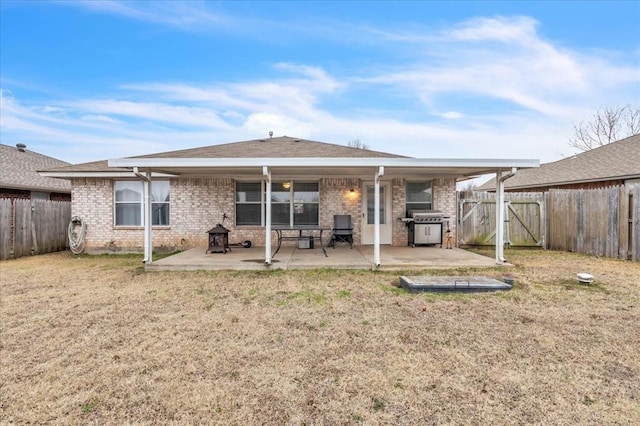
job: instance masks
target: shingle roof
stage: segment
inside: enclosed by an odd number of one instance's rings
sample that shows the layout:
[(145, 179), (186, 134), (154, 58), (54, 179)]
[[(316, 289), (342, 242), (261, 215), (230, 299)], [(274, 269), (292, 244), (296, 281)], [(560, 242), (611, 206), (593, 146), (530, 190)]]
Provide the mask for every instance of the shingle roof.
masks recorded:
[(27, 150), (21, 151), (15, 147), (0, 144), (0, 187), (4, 188), (30, 190), (46, 192), (52, 192), (71, 193), (71, 185), (68, 180), (45, 177), (41, 176), (36, 172), (43, 169), (68, 165), (69, 163), (41, 154)]
[[(365, 158), (376, 157), (407, 158), (399, 155), (315, 141), (284, 136), (262, 139), (245, 141), (174, 151), (138, 156), (131, 158), (317, 158), (352, 158), (356, 157)], [(128, 171), (127, 169), (117, 168), (108, 168), (107, 160), (74, 165), (46, 170), (60, 172), (73, 172)]]
[[(515, 176), (505, 181), (505, 189), (521, 189), (591, 182), (625, 179), (640, 178), (640, 133), (621, 140), (555, 162), (543, 164), (536, 169), (519, 170)], [(479, 191), (496, 190), (495, 178), (477, 188)]]

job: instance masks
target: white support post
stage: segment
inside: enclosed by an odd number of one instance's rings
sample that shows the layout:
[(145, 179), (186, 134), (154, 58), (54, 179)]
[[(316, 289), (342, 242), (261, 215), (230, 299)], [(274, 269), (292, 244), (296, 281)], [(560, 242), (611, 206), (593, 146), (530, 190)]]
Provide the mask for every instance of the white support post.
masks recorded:
[(263, 176), (265, 177), (266, 193), (265, 229), (265, 265), (271, 265), (272, 261), (271, 255), (272, 251), (271, 242), (272, 227), (271, 208), (271, 174), (268, 166), (263, 166)]
[(498, 169), (496, 176), (496, 222), (495, 245), (495, 256), (496, 264), (502, 264), (504, 261), (504, 188), (504, 182), (501, 169)]
[(152, 192), (151, 172), (148, 172), (143, 182), (144, 210), (144, 216), (143, 220), (144, 224), (144, 264), (150, 264), (153, 262), (152, 255), (153, 248), (152, 221)]
[(376, 267), (380, 267), (381, 263), (380, 256), (380, 179), (384, 174), (384, 167), (380, 166), (377, 171), (375, 175), (374, 182), (374, 263)]

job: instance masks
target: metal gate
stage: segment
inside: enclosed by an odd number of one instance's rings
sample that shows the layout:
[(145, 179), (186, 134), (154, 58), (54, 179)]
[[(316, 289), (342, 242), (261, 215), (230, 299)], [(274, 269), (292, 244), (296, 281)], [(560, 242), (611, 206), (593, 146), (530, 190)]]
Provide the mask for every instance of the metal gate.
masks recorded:
[[(543, 193), (505, 193), (505, 221), (504, 225), (505, 245), (510, 246), (535, 247), (545, 247), (546, 224)], [(459, 199), (458, 226), (458, 244), (463, 245), (495, 245), (496, 225), (496, 206), (495, 193), (475, 193), (472, 198)]]

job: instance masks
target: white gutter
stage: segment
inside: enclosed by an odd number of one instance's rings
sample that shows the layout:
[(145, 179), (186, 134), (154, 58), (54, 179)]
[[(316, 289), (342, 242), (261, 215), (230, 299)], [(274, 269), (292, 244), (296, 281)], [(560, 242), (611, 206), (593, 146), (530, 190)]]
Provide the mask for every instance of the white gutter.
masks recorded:
[(143, 263), (150, 264), (153, 262), (152, 255), (152, 223), (151, 188), (151, 180), (150, 173), (145, 174), (140, 172), (137, 166), (133, 168), (133, 173), (143, 181), (144, 216), (143, 218), (144, 230), (144, 254)]
[(381, 264), (380, 255), (380, 179), (384, 174), (384, 166), (379, 166), (374, 179), (374, 265), (379, 268)]
[(271, 183), (271, 173), (268, 166), (263, 166), (263, 176), (265, 176), (266, 192), (265, 232), (265, 265), (271, 265), (272, 261), (271, 255), (272, 249), (271, 244), (272, 223), (271, 212), (271, 194), (272, 190)]
[(496, 174), (496, 181), (497, 185), (496, 192), (496, 231), (495, 240), (496, 244), (495, 249), (496, 263), (501, 264), (506, 262), (504, 255), (504, 225), (505, 217), (504, 194), (504, 182), (508, 179), (516, 175), (517, 171), (517, 167), (513, 167), (510, 173), (502, 176), (502, 170), (499, 169)]

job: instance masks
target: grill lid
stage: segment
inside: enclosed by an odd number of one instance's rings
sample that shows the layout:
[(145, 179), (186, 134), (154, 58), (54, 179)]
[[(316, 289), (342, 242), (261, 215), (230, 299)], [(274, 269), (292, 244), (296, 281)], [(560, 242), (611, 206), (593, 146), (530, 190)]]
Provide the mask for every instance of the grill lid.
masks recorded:
[(413, 218), (419, 218), (417, 217), (426, 218), (442, 218), (444, 215), (442, 211), (436, 210), (428, 210), (424, 209), (424, 210), (413, 209), (409, 211), (409, 216)]
[(445, 217), (443, 212), (438, 210), (410, 210), (409, 215), (411, 216), (411, 220), (415, 223), (440, 223), (444, 222)]

